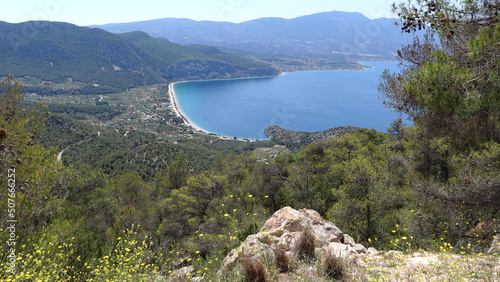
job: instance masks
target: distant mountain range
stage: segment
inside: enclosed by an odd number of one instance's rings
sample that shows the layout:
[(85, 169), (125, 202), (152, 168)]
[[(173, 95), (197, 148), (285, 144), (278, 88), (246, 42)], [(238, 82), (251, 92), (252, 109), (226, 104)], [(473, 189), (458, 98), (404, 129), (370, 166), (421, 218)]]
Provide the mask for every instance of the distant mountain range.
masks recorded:
[(394, 59), (396, 51), (404, 44), (410, 43), (413, 37), (403, 33), (394, 25), (396, 19), (383, 18), (371, 20), (360, 13), (352, 12), (335, 12), (321, 13), (289, 19), (277, 18), (263, 18), (240, 23), (205, 21), (197, 21), (186, 19), (167, 18), (155, 20), (96, 26), (111, 32), (118, 33), (141, 30), (154, 37), (163, 37), (179, 44), (198, 44), (209, 45), (232, 51), (239, 50), (259, 56), (296, 56), (331, 57), (338, 58), (340, 54), (350, 58), (379, 60), (380, 59)]
[(172, 80), (227, 78), (278, 75), (278, 70), (271, 68), (269, 64), (225, 53), (214, 47), (197, 45), (183, 46), (164, 39), (154, 38), (143, 32), (137, 31), (117, 35), (97, 28), (80, 27), (72, 24), (56, 22), (39, 21), (16, 24), (0, 22), (0, 75), (31, 76), (56, 82), (71, 80), (98, 85), (104, 90), (113, 91), (139, 85), (161, 82), (165, 79)]
[(177, 80), (188, 80), (234, 78), (278, 75), (279, 69), (289, 71), (307, 69), (358, 69), (362, 67), (351, 60), (382, 60), (395, 59), (395, 53), (401, 46), (410, 42), (413, 36), (402, 34), (393, 24), (396, 19), (381, 19), (371, 20), (359, 13), (327, 12), (292, 19), (274, 18), (265, 18), (239, 23), (200, 21), (170, 18), (141, 22), (103, 25), (98, 28), (82, 27), (67, 23), (42, 21), (13, 24), (0, 21), (0, 75), (31, 76), (54, 82), (74, 81), (86, 83), (88, 89), (81, 91), (105, 93), (141, 85)]

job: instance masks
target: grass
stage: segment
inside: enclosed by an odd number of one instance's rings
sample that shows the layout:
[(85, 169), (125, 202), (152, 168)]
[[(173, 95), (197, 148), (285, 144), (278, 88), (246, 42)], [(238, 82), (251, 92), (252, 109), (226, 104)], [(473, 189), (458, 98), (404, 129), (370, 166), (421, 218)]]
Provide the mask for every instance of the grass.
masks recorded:
[(280, 246), (278, 246), (273, 249), (275, 261), (275, 266), (277, 270), (281, 273), (287, 272), (292, 269), (291, 261), (284, 248), (281, 244)]
[(391, 252), (385, 255), (367, 257), (357, 261), (358, 267), (349, 270), (348, 276), (359, 281), (467, 281), (471, 280), (480, 281), (500, 281), (499, 265), (500, 261), (498, 255), (461, 255), (449, 253), (426, 253), (428, 252), (409, 254), (404, 254), (400, 252), (393, 253)]
[(260, 260), (255, 260), (247, 258), (243, 260), (243, 268), (245, 276), (245, 281), (248, 282), (266, 282), (270, 281), (269, 276), (269, 274), (266, 269), (262, 261)]
[[(391, 251), (377, 255), (359, 255), (349, 259), (339, 259), (332, 256), (318, 257), (314, 260), (302, 261), (283, 256), (284, 250), (276, 249), (274, 260), (265, 256), (260, 260), (247, 260), (237, 269), (241, 271), (233, 271), (227, 276), (220, 276), (218, 272), (220, 268), (222, 257), (212, 256), (206, 261), (195, 255), (188, 259), (188, 264), (194, 266), (194, 271), (179, 281), (198, 281), (190, 279), (205, 279), (202, 281), (232, 281), (236, 282), (249, 281), (368, 281), (500, 281), (500, 254), (466, 253), (455, 253), (449, 246), (441, 251), (431, 252), (422, 251), (405, 253), (401, 251)], [(70, 241), (63, 243), (53, 242), (49, 237), (42, 243), (35, 243), (20, 247), (17, 253), (19, 259), (17, 263), (20, 271), (12, 276), (7, 273), (8, 267), (4, 261), (0, 266), (2, 281), (126, 281), (150, 281), (159, 277), (168, 278), (175, 270), (174, 263), (184, 256), (172, 250), (170, 256), (160, 258), (150, 252), (148, 242), (135, 240), (137, 233), (127, 230), (117, 241), (113, 251), (98, 259), (85, 263), (83, 267), (78, 269), (68, 265), (67, 262), (73, 254), (74, 247)], [(151, 261), (151, 257), (156, 257), (156, 261), (161, 261), (161, 266)], [(288, 264), (288, 271), (283, 271)]]
[(343, 279), (345, 275), (345, 264), (343, 260), (337, 257), (331, 253), (330, 253), (324, 258), (323, 263), (323, 267), (326, 275), (331, 278), (337, 280)]
[(298, 241), (298, 248), (297, 252), (299, 257), (299, 260), (310, 261), (315, 259), (315, 238), (313, 234), (311, 233), (310, 229), (305, 229), (300, 235)]

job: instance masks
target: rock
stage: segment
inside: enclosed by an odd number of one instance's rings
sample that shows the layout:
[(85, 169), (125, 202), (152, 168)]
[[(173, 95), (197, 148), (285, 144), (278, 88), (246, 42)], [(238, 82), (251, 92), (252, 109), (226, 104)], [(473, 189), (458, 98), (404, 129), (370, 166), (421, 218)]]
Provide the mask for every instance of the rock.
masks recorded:
[(348, 258), (358, 253), (354, 248), (349, 245), (344, 244), (335, 242), (333, 242), (322, 248), (318, 248), (315, 252), (321, 254), (321, 256), (327, 256), (325, 255), (331, 253), (333, 254), (337, 257), (342, 258)]
[[(244, 257), (257, 259), (262, 257), (264, 253), (265, 254), (274, 255), (269, 253), (269, 247), (273, 242), (270, 240), (263, 240), (265, 243), (261, 242), (262, 238), (268, 236), (261, 233), (256, 234), (248, 236), (246, 240), (237, 248), (232, 250), (224, 259), (222, 264), (223, 268), (227, 268), (231, 269)], [(266, 242), (272, 242), (268, 244)]]
[(388, 257), (395, 256), (403, 256), (403, 252), (399, 251), (391, 250), (387, 252), (386, 251), (385, 256), (390, 256)]
[(468, 240), (459, 240), (455, 246), (454, 246), (453, 250), (458, 253), (465, 251), (463, 252), (481, 253), (486, 252), (486, 248), (485, 247)]
[(380, 254), (381, 253), (374, 248), (373, 247), (369, 247), (367, 251), (367, 254), (374, 256), (376, 256)]
[(337, 256), (344, 258), (348, 258), (361, 252), (367, 252), (365, 247), (355, 243), (351, 237), (343, 234), (343, 232), (332, 223), (321, 218), (321, 216), (315, 210), (302, 209), (298, 211), (289, 207), (284, 207), (273, 214), (264, 224), (259, 233), (249, 236), (238, 248), (234, 249), (226, 256), (222, 262), (220, 273), (233, 271), (244, 258), (259, 259), (264, 258), (274, 260), (274, 250), (278, 248), (282, 248), (287, 256), (292, 260), (298, 260), (299, 239), (304, 230), (308, 230), (314, 239), (315, 254), (320, 254), (333, 253)]
[(190, 274), (194, 273), (194, 267), (192, 266), (187, 266), (176, 270), (172, 273), (170, 277), (172, 280), (173, 281), (177, 281), (181, 279), (184, 279), (188, 273)]
[(352, 237), (346, 234), (344, 234), (344, 244), (347, 244), (353, 247), (357, 244), (356, 243)]
[(423, 265), (427, 265), (434, 264), (438, 263), (441, 264), (436, 257), (413, 257), (406, 260), (407, 264), (411, 264), (416, 265), (416, 264)]
[(355, 249), (357, 253), (367, 253), (367, 249), (362, 245), (361, 244), (357, 244), (354, 246), (354, 250)]
[(490, 249), (489, 248), (488, 253), (500, 253), (500, 235), (496, 235), (493, 241), (492, 242)]
[(474, 245), (471, 250), (472, 252), (472, 253), (476, 254), (481, 253), (486, 253), (488, 251), (487, 247), (485, 247), (481, 245)]

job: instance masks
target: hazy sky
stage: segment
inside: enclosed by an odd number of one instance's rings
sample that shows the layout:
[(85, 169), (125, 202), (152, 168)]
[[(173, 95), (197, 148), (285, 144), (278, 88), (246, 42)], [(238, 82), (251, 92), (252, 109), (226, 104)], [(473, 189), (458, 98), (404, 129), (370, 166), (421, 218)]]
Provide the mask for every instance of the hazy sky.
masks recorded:
[(138, 21), (170, 17), (183, 18), (188, 18), (196, 20), (206, 20), (240, 22), (263, 17), (280, 17), (289, 18), (321, 12), (330, 11), (358, 11), (371, 18), (388, 17), (394, 17), (390, 12), (390, 5), (394, 0), (278, 0), (146, 0), (16, 0), (7, 2), (2, 1), (0, 17), (0, 21), (15, 23), (31, 20), (44, 20), (69, 22), (79, 25), (87, 25)]

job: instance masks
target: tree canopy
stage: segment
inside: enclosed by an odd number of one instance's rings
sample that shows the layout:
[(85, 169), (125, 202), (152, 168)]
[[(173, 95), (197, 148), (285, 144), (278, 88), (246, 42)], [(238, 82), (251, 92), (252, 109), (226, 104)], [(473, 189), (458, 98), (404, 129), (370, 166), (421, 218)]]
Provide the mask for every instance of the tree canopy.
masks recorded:
[(465, 0), (459, 1), (447, 1), (421, 0), (395, 4), (393, 8), (403, 22), (401, 29), (406, 32), (426, 29), (427, 33), (421, 38), (416, 36), (413, 44), (402, 48), (398, 53), (402, 71), (397, 73), (384, 72), (379, 90), (384, 96), (386, 105), (409, 115), (420, 129), (423, 136), (430, 137), (451, 137), (455, 145), (465, 148), (490, 140), (499, 140), (498, 132), (500, 105), (500, 31), (499, 1), (484, 0), (476, 1)]

